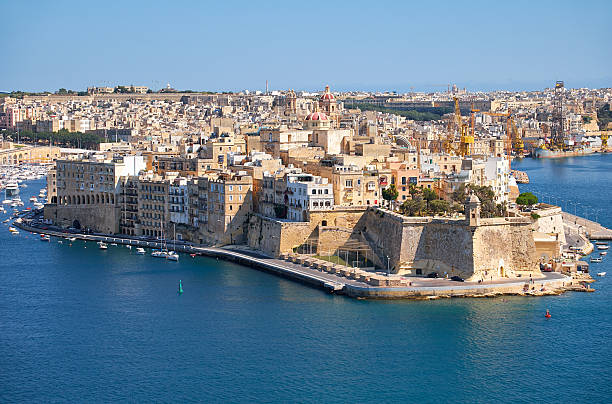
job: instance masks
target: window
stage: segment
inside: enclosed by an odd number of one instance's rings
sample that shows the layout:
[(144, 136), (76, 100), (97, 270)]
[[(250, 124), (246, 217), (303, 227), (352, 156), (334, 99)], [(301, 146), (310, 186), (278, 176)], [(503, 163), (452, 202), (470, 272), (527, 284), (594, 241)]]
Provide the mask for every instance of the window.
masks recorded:
[(328, 194), (329, 192), (328, 188), (327, 190), (326, 188), (324, 191), (324, 194)]
[(316, 195), (316, 191), (314, 188), (312, 191), (312, 195)]
[(231, 185), (229, 185), (229, 191), (233, 191), (233, 186)]
[(233, 201), (233, 197), (231, 194), (229, 197), (229, 201)]
[(352, 180), (346, 180), (345, 182), (345, 186), (348, 187), (352, 187), (353, 185), (353, 184)]

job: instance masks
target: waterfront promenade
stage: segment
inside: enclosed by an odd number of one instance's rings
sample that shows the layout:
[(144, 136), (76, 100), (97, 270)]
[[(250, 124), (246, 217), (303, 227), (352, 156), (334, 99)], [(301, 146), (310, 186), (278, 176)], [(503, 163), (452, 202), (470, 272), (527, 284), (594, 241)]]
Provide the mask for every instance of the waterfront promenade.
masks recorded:
[(567, 223), (572, 224), (580, 230), (587, 233), (589, 239), (594, 240), (612, 240), (612, 230), (607, 228), (596, 222), (577, 216), (571, 214), (566, 212), (562, 212), (564, 222)]
[[(382, 286), (375, 286), (361, 278), (353, 278), (351, 274), (355, 274), (355, 269), (329, 263), (328, 269), (322, 266), (314, 267), (304, 265), (306, 258), (293, 263), (287, 259), (272, 258), (243, 246), (231, 246), (219, 247), (194, 245), (186, 243), (170, 243), (170, 247), (175, 251), (227, 260), (268, 272), (332, 292), (358, 298), (373, 298), (388, 299), (403, 298), (434, 299), (442, 297), (491, 297), (504, 294), (525, 295), (538, 295), (559, 294), (566, 290), (579, 290), (571, 277), (558, 273), (544, 273), (541, 278), (527, 279), (514, 278), (480, 282), (456, 282), (445, 279), (407, 278), (392, 274), (371, 273), (372, 278), (376, 276)], [(13, 225), (26, 231), (43, 234), (64, 239), (73, 238), (87, 242), (100, 242), (137, 247), (160, 249), (164, 247), (161, 242), (127, 237), (118, 237), (96, 234), (69, 233), (42, 226), (31, 226), (24, 221), (16, 220)]]

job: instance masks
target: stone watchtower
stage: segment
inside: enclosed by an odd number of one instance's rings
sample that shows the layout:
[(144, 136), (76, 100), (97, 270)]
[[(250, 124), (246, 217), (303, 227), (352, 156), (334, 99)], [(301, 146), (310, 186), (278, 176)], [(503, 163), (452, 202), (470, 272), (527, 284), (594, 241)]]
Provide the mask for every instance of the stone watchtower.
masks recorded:
[(480, 226), (481, 203), (478, 197), (474, 194), (470, 194), (470, 196), (466, 200), (464, 204), (465, 206), (465, 210), (466, 224), (470, 226)]

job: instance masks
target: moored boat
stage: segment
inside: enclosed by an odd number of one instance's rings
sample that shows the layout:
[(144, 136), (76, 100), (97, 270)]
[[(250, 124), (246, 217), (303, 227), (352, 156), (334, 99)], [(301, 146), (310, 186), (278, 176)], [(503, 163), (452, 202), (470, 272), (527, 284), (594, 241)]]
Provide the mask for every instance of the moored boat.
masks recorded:
[(156, 250), (151, 253), (152, 258), (153, 257), (158, 258), (167, 258), (167, 253), (164, 251)]
[(138, 247), (136, 250), (136, 254), (139, 255), (144, 255), (145, 253), (145, 249), (141, 247)]
[(108, 249), (108, 245), (106, 243), (102, 242), (98, 242), (99, 248), (102, 250), (106, 250)]
[(602, 277), (606, 275), (606, 272), (598, 272), (597, 275), (598, 276)]
[(594, 257), (590, 258), (590, 262), (593, 263), (600, 263), (602, 262), (602, 258), (592, 258)]
[(178, 261), (179, 259), (179, 254), (173, 251), (169, 251), (167, 254), (166, 258), (169, 260), (174, 261)]

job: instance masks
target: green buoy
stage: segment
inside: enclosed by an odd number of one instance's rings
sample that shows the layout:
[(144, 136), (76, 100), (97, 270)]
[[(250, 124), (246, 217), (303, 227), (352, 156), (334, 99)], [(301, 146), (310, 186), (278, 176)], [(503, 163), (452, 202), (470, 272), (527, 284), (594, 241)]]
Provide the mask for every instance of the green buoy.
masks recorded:
[(183, 281), (179, 280), (179, 288), (178, 293), (179, 295), (183, 293), (182, 282)]

